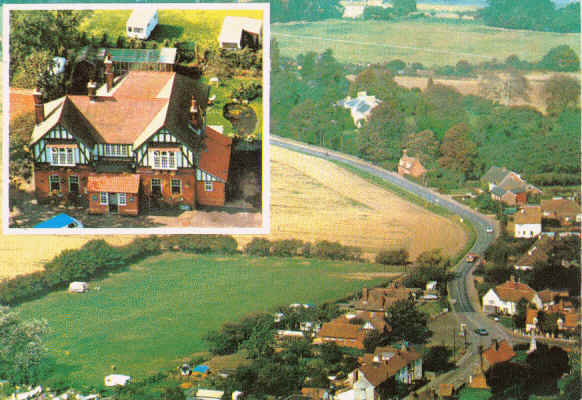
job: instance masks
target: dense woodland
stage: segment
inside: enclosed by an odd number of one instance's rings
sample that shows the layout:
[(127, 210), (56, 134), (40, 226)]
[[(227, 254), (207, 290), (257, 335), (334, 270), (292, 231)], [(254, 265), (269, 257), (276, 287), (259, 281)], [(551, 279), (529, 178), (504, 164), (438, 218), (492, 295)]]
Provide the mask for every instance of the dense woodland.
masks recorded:
[[(420, 158), (429, 171), (426, 183), (444, 188), (458, 187), (468, 180), (478, 180), (488, 168), (494, 165), (506, 167), (520, 172), (533, 183), (571, 185), (579, 183), (580, 164), (579, 134), (580, 130), (579, 83), (574, 79), (563, 76), (556, 76), (548, 81), (545, 90), (549, 113), (545, 115), (530, 107), (509, 107), (481, 97), (462, 95), (452, 88), (429, 82), (429, 87), (423, 92), (417, 89), (410, 90), (399, 86), (394, 82), (392, 63), (362, 67), (341, 64), (334, 59), (331, 49), (319, 55), (312, 52), (299, 56), (296, 60), (280, 58), (277, 43), (272, 43), (271, 133), (357, 155), (389, 169), (394, 169), (405, 147), (409, 150), (409, 154)], [(370, 120), (361, 128), (356, 130), (348, 110), (335, 104), (348, 95), (355, 96), (360, 90), (375, 96), (383, 102), (372, 111)], [(350, 84), (345, 76), (350, 73), (357, 76)], [(547, 54), (555, 54), (555, 49)]]

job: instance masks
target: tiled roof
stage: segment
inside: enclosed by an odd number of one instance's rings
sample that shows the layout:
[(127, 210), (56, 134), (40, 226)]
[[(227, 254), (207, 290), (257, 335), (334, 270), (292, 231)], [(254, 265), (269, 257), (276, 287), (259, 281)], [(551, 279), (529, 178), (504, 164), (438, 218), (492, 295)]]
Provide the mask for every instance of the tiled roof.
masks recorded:
[(362, 298), (356, 305), (356, 309), (363, 310), (386, 310), (393, 304), (398, 301), (408, 299), (413, 290), (403, 287), (397, 288), (391, 287), (389, 288), (376, 288), (368, 290), (367, 298)]
[(568, 297), (567, 291), (565, 294), (563, 291), (556, 291), (549, 289), (545, 289), (543, 290), (538, 292), (538, 295), (542, 301), (542, 303), (548, 303), (553, 302), (555, 297), (558, 296)]
[(519, 282), (507, 281), (502, 284), (494, 288), (495, 292), (501, 300), (506, 301), (517, 303), (524, 297), (528, 302), (532, 300), (536, 294), (535, 290), (534, 290), (526, 284), (521, 283)]
[(519, 211), (513, 216), (515, 224), (541, 224), (541, 219), (542, 215), (540, 206), (527, 206), (523, 208), (523, 209)]
[(538, 310), (530, 308), (527, 308), (526, 311), (526, 322), (524, 323), (532, 325), (534, 324), (534, 318), (537, 318), (538, 312)]
[(489, 368), (498, 363), (499, 363), (511, 360), (516, 354), (513, 350), (512, 346), (505, 340), (502, 340), (496, 343), (492, 343), (490, 347), (483, 352), (483, 358), (487, 361)]
[(102, 192), (125, 193), (133, 193), (135, 194), (139, 192), (140, 176), (137, 174), (102, 174), (95, 176), (89, 176), (88, 181), (87, 188), (89, 192)]
[(541, 206), (543, 213), (555, 213), (557, 217), (565, 217), (569, 216), (571, 217), (581, 213), (581, 208), (575, 201), (567, 199), (553, 199), (549, 200), (541, 200)]
[(351, 339), (355, 340), (361, 337), (360, 327), (357, 325), (332, 321), (333, 322), (324, 323), (320, 330), (318, 334), (319, 337), (335, 338), (340, 339)]
[(570, 312), (568, 313), (564, 313), (564, 327), (568, 329), (574, 329), (581, 324), (581, 314), (579, 313), (574, 312)]
[(232, 140), (229, 138), (212, 129), (207, 127), (205, 131), (206, 133), (202, 146), (203, 147), (200, 154), (199, 168), (224, 181), (228, 180)]

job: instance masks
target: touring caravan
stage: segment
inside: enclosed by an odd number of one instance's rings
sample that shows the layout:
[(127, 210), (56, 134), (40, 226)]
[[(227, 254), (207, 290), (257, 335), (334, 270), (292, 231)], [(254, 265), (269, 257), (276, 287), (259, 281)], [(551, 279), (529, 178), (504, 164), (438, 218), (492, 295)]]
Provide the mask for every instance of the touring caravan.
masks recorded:
[(114, 374), (105, 377), (105, 385), (109, 387), (116, 386), (124, 386), (129, 383), (131, 382), (131, 377), (126, 375)]
[(126, 33), (129, 38), (133, 38), (147, 40), (158, 23), (158, 13), (156, 9), (146, 8), (141, 8), (133, 11), (128, 20), (126, 26)]
[(88, 291), (89, 290), (87, 282), (81, 282), (77, 281), (75, 282), (71, 282), (69, 286), (68, 291), (71, 293), (83, 293)]

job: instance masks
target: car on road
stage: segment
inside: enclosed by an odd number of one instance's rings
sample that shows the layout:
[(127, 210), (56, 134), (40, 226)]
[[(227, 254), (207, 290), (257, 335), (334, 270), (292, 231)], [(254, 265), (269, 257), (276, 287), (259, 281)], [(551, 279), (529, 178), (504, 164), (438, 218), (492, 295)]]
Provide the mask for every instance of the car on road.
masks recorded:
[(486, 232), (489, 233), (493, 233), (494, 229), (493, 231), (493, 227), (489, 226), (486, 228)]
[(489, 334), (487, 330), (487, 329), (482, 328), (478, 328), (474, 330), (475, 333), (481, 336), (487, 336)]

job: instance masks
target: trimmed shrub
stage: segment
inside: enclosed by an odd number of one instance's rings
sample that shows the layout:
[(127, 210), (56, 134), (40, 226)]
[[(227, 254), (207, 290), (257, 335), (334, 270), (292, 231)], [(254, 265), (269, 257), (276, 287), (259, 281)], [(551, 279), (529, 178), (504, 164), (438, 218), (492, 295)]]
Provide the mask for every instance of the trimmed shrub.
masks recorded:
[(247, 244), (245, 248), (245, 252), (247, 255), (260, 256), (269, 256), (271, 253), (271, 243), (268, 239), (260, 238), (253, 238), (251, 242)]
[(287, 239), (283, 240), (279, 240), (272, 243), (272, 255), (282, 257), (293, 257), (298, 255), (300, 250), (304, 247), (304, 242), (300, 240), (294, 239)]

